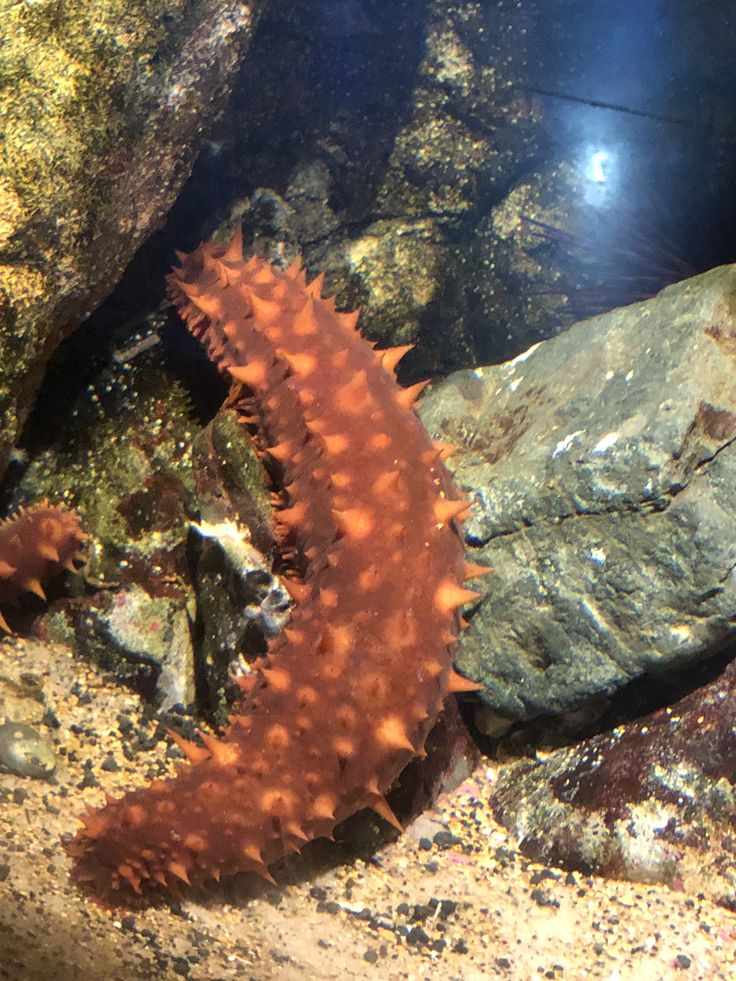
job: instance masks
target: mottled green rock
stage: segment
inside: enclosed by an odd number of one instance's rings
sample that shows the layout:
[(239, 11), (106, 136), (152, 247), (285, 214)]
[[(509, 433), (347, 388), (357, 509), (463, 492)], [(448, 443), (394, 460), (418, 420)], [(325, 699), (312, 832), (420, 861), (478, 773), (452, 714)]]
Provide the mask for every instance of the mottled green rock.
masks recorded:
[(186, 537), (192, 503), (191, 444), (197, 429), (188, 399), (178, 383), (163, 371), (157, 351), (153, 350), (125, 363), (115, 363), (103, 370), (79, 400), (61, 436), (31, 461), (15, 491), (15, 503), (33, 501), (40, 497), (63, 498), (78, 509), (86, 529), (99, 544), (90, 551), (87, 576), (94, 580), (116, 582), (133, 574), (148, 584), (163, 575), (175, 575), (182, 567), (175, 554)]
[(0, 117), (3, 121), (3, 140), (0, 149), (0, 474), (25, 418), (51, 351), (106, 296), (136, 249), (159, 224), (190, 171), (208, 122), (220, 107), (262, 3), (220, 0), (126, 3), (121, 0), (41, 0), (29, 4), (0, 0)]

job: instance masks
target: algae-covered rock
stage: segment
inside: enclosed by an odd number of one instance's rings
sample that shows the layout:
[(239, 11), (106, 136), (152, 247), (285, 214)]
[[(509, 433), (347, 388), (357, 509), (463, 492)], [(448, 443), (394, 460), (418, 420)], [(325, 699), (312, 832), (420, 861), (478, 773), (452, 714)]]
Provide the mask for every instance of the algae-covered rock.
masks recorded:
[(518, 837), (521, 849), (532, 861), (614, 878), (667, 883), (674, 889), (705, 895), (732, 910), (736, 907), (736, 862), (734, 842), (736, 823), (736, 731), (734, 713), (735, 661), (730, 663), (719, 677), (663, 709), (572, 746), (558, 749), (534, 760), (523, 760), (501, 773), (493, 795), (493, 813)]
[(180, 385), (163, 371), (158, 350), (146, 350), (129, 362), (112, 362), (82, 394), (59, 436), (33, 457), (15, 491), (15, 504), (45, 496), (64, 499), (79, 511), (89, 537), (85, 578), (90, 596), (78, 597), (47, 613), (45, 624), (49, 638), (72, 644), (78, 652), (124, 679), (158, 695), (165, 705), (189, 705), (194, 701), (193, 644), (189, 625), (194, 613), (194, 599), (188, 576), (186, 545), (192, 508), (191, 442), (196, 428), (189, 402)]
[[(328, 293), (337, 293), (340, 308), (362, 308), (362, 325), (368, 336), (386, 344), (421, 342), (402, 364), (402, 377), (433, 373), (473, 362), (474, 298), (464, 288), (471, 262), (491, 263), (491, 253), (467, 256), (491, 207), (526, 171), (538, 137), (538, 114), (518, 84), (528, 59), (523, 6), (432, 2), (383, 5), (360, 3), (341, 5), (340, 15), (316, 0), (297, 4), (274, 4), (267, 11), (242, 73), (244, 98), (235, 102), (232, 121), (222, 127), (224, 156), (233, 143), (227, 175), (242, 174), (242, 186), (254, 189), (243, 222), (247, 248), (279, 260), (301, 250), (311, 274), (325, 272)], [(273, 50), (279, 51), (278, 72), (273, 69)]]
[[(263, 638), (281, 627), (289, 601), (272, 577), (265, 557), (273, 548), (270, 501), (262, 467), (246, 431), (226, 407), (202, 429), (181, 386), (166, 370), (161, 344), (129, 346), (104, 366), (80, 397), (55, 438), (33, 456), (15, 490), (15, 505), (44, 496), (62, 497), (79, 511), (90, 538), (85, 576), (88, 594), (52, 608), (43, 621), (50, 639), (71, 644), (80, 654), (168, 705), (194, 705), (198, 694), (195, 677), (208, 705), (219, 706), (231, 661), (239, 654), (254, 656), (263, 649)], [(213, 529), (226, 520), (238, 531), (238, 543), (247, 558), (236, 561)]]
[(121, 0), (42, 0), (30, 4), (0, 0), (0, 116), (3, 120), (3, 140), (0, 155), (0, 474), (27, 414), (50, 353), (107, 294), (138, 247), (160, 223), (191, 168), (208, 123), (223, 104), (231, 77), (263, 3), (258, 0), (220, 0), (126, 3)]

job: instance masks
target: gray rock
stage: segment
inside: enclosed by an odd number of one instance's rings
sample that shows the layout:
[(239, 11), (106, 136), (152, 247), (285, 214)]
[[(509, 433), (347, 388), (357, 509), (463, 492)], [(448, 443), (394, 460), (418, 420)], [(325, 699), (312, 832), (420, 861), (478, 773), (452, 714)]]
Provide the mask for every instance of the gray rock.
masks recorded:
[(7, 721), (0, 728), (0, 764), (12, 773), (36, 779), (50, 779), (56, 767), (56, 761), (53, 750), (36, 729), (27, 724)]
[(194, 615), (194, 604), (182, 588), (172, 589), (170, 595), (152, 595), (135, 582), (114, 591), (104, 590), (96, 594), (93, 601), (82, 600), (69, 602), (47, 618), (46, 628), (51, 641), (73, 644), (78, 653), (106, 670), (113, 671), (118, 680), (134, 685), (151, 697), (155, 695), (165, 710), (175, 705), (190, 706), (195, 703), (194, 651), (190, 625)]
[(457, 482), (477, 499), (475, 516), (465, 525), (475, 559), (493, 566), (456, 660), (460, 671), (486, 685), (482, 698), (491, 709), (513, 720), (578, 709), (597, 696), (607, 696), (644, 673), (670, 671), (707, 657), (732, 633), (736, 605), (736, 490), (735, 472), (736, 394), (733, 378), (736, 332), (733, 303), (736, 268), (728, 265), (668, 288), (655, 298), (581, 323), (506, 364), (457, 373), (435, 387), (422, 404), (422, 417), (430, 431), (459, 445), (461, 453), (452, 459)]

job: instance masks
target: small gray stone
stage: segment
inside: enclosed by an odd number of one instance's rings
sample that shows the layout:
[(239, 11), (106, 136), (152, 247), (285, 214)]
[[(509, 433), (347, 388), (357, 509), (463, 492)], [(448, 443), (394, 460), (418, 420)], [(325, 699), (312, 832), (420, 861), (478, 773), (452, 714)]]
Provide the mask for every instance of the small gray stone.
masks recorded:
[(17, 775), (40, 779), (49, 779), (55, 771), (56, 763), (53, 751), (37, 730), (30, 725), (8, 721), (0, 726), (0, 764)]

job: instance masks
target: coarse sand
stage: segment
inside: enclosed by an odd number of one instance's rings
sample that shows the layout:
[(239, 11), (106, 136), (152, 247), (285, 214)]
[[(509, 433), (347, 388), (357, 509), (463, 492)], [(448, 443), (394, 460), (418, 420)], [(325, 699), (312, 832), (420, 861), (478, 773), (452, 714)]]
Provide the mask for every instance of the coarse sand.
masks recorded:
[(0, 772), (0, 978), (12, 981), (134, 981), (153, 978), (201, 981), (290, 981), (294, 979), (463, 979), (609, 979), (736, 979), (736, 916), (705, 900), (660, 886), (609, 881), (530, 864), (491, 815), (489, 804), (497, 764), (486, 763), (396, 837), (376, 820), (365, 818), (360, 846), (345, 840), (314, 848), (277, 869), (278, 889), (247, 877), (213, 886), (207, 894), (186, 895), (146, 909), (106, 908), (81, 892), (70, 878), (70, 863), (60, 841), (78, 827), (77, 816), (87, 807), (175, 768), (154, 714), (132, 693), (107, 682), (98, 671), (77, 661), (66, 648), (9, 638), (0, 645), (0, 719), (32, 724), (51, 741), (59, 760), (55, 784)]

